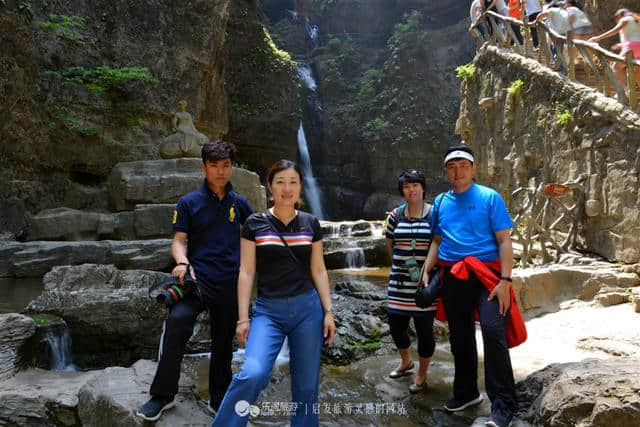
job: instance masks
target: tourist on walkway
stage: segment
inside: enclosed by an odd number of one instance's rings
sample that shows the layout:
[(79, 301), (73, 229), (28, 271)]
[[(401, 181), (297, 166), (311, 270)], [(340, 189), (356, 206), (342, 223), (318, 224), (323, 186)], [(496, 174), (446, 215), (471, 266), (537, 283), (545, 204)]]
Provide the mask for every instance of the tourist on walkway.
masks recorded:
[[(511, 287), (511, 275), (513, 256), (510, 234), (512, 223), (502, 198), (495, 190), (474, 183), (476, 168), (474, 153), (469, 147), (462, 145), (447, 149), (444, 160), (444, 170), (452, 189), (436, 198), (432, 215), (434, 219), (433, 239), (425, 264), (423, 280), (428, 283), (430, 269), (438, 263), (444, 270), (442, 292), (444, 309), (449, 325), (451, 349), (454, 357), (455, 373), (452, 398), (443, 407), (448, 411), (455, 412), (480, 403), (483, 399), (477, 384), (477, 355), (474, 319), (477, 313), (482, 331), (484, 350), (485, 387), (491, 403), (491, 419), (486, 425), (499, 426), (508, 426), (517, 407), (514, 379), (508, 347), (508, 325), (516, 319), (522, 320), (516, 305)], [(520, 334), (524, 329), (524, 323), (518, 323)]]
[(578, 1), (574, 0), (566, 0), (565, 5), (565, 9), (567, 12), (568, 29), (572, 31), (574, 39), (586, 40), (590, 38), (593, 32), (592, 24), (590, 20), (583, 10)]
[[(508, 12), (509, 16), (520, 21), (521, 17), (521, 4), (520, 0), (508, 0)], [(523, 38), (521, 33), (521, 29), (520, 25), (514, 24), (512, 22), (511, 27), (520, 45), (524, 44), (523, 43)]]
[[(524, 4), (526, 11), (527, 16), (529, 23), (535, 22), (536, 18), (542, 10), (540, 0), (525, 0)], [(538, 46), (538, 34), (536, 26), (532, 26), (530, 27), (533, 45), (536, 49)]]
[[(250, 404), (252, 406), (268, 383), (274, 362), (286, 337), (289, 345), (292, 401), (291, 426), (315, 426), (319, 424), (317, 408), (321, 348), (332, 343), (335, 331), (328, 277), (323, 258), (322, 234), (319, 222), (315, 217), (297, 209), (300, 200), (303, 178), (298, 166), (289, 160), (280, 160), (271, 167), (267, 177), (268, 188), (273, 198), (273, 207), (265, 212), (251, 215), (242, 230), (240, 274), (238, 280), (238, 305), (239, 317), (236, 330), (236, 337), (240, 346), (246, 348), (243, 367), (235, 374), (212, 426), (226, 427), (247, 425)], [(249, 319), (249, 303), (256, 272), (258, 276), (258, 296), (253, 317)]]
[(190, 292), (172, 306), (165, 322), (161, 339), (156, 373), (150, 389), (151, 399), (138, 409), (137, 415), (152, 422), (159, 419), (163, 411), (175, 406), (174, 397), (177, 393), (182, 359), (187, 342), (192, 335), (197, 316), (206, 309), (209, 313), (212, 342), (209, 372), (209, 411), (213, 413), (217, 410), (231, 380), (232, 343), (237, 317), (237, 284), (240, 261), (240, 227), (251, 213), (252, 209), (245, 198), (233, 192), (230, 181), (235, 151), (233, 144), (218, 141), (203, 145), (201, 152), (203, 164), (202, 168), (205, 178), (202, 187), (182, 197), (178, 202), (173, 215), (173, 228), (174, 234), (171, 246), (172, 255), (177, 265), (172, 271), (172, 275), (184, 280), (185, 274), (196, 280), (199, 292)]
[(398, 190), (407, 202), (392, 210), (387, 219), (385, 232), (387, 249), (392, 261), (388, 287), (387, 312), (392, 337), (401, 357), (399, 365), (388, 375), (392, 378), (399, 378), (411, 374), (414, 367), (410, 349), (410, 339), (408, 334), (409, 324), (412, 317), (417, 336), (419, 361), (418, 371), (409, 389), (413, 394), (425, 388), (427, 380), (427, 372), (430, 361), (435, 349), (435, 344), (432, 328), (437, 304), (424, 309), (417, 307), (414, 300), (421, 269), (427, 254), (432, 237), (430, 220), (431, 206), (424, 201), (426, 184), (424, 174), (417, 170), (407, 170), (400, 175), (398, 181)]
[(484, 37), (484, 29), (482, 23), (483, 4), (483, 0), (474, 0), (471, 5), (470, 10), (470, 25), (468, 31), (470, 32), (475, 29), (479, 32), (482, 37)]
[[(537, 24), (543, 20), (548, 19), (549, 28), (559, 35), (562, 36), (566, 36), (568, 25), (568, 14), (564, 7), (564, 3), (560, 1), (553, 1), (548, 4), (545, 4), (543, 11), (538, 15), (534, 23)], [(549, 45), (553, 58), (555, 59), (559, 53), (550, 38)]]
[[(508, 16), (509, 10), (504, 0), (482, 0), (482, 5), (485, 12), (486, 21), (489, 34), (493, 34), (494, 29), (489, 20), (486, 16), (486, 11), (491, 11), (499, 14), (504, 16)], [(498, 32), (502, 31), (500, 24), (496, 22)]]
[[(619, 10), (614, 14), (614, 18), (616, 25), (612, 28), (604, 33), (589, 39), (590, 42), (598, 42), (602, 40), (619, 34), (620, 39), (620, 43), (613, 45), (611, 49), (620, 50), (620, 55), (624, 56), (628, 51), (632, 51), (635, 59), (640, 59), (640, 15), (633, 13), (629, 10), (624, 8)], [(613, 65), (614, 69), (619, 80), (626, 86), (627, 84), (626, 68), (625, 64), (615, 61)], [(636, 79), (636, 83), (640, 85), (640, 73), (638, 66), (634, 66)]]
[(563, 8), (564, 3), (560, 1), (552, 1), (545, 5), (543, 11), (539, 13), (535, 21), (536, 24), (548, 18), (548, 23), (550, 28), (559, 35), (565, 36), (568, 28), (568, 12)]

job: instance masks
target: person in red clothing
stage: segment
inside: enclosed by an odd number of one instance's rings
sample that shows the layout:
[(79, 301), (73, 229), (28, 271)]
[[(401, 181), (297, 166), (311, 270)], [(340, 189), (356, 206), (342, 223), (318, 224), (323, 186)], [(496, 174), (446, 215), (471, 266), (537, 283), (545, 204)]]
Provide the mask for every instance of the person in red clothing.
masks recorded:
[[(451, 186), (449, 191), (438, 196), (434, 202), (433, 219), (433, 238), (425, 264), (423, 279), (428, 284), (428, 272), (438, 263), (444, 268), (442, 298), (446, 315), (449, 325), (451, 349), (454, 357), (455, 372), (452, 398), (443, 407), (450, 412), (460, 411), (483, 401), (477, 385), (477, 353), (474, 321), (477, 314), (481, 326), (484, 348), (485, 388), (491, 403), (491, 419), (485, 424), (492, 426), (508, 426), (517, 407), (513, 374), (507, 340), (507, 325), (509, 321), (511, 298), (511, 275), (513, 256), (510, 234), (512, 223), (502, 198), (495, 190), (474, 183), (476, 168), (473, 151), (464, 144), (447, 150), (444, 161), (445, 174)], [(465, 278), (456, 272), (468, 264), (469, 256), (493, 270), (499, 280), (490, 292), (475, 272), (480, 270), (472, 267)]]

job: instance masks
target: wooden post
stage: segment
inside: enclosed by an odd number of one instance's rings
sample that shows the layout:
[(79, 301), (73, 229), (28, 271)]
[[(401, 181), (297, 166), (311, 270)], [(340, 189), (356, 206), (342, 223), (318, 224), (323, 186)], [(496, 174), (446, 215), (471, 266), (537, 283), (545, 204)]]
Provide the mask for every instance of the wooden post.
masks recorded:
[(571, 80), (575, 80), (575, 53), (573, 45), (573, 31), (569, 30), (566, 35), (567, 41), (568, 65), (568, 75)]
[(490, 27), (489, 32), (490, 30), (491, 38), (492, 40), (495, 45), (498, 45), (498, 40), (497, 38), (499, 29), (496, 24), (495, 21), (492, 16), (488, 15), (487, 16), (488, 26)]
[(603, 53), (597, 52), (598, 57), (603, 66), (604, 74), (607, 77), (602, 81), (606, 82), (603, 93), (608, 96), (608, 88), (610, 83), (613, 87), (618, 97), (618, 101), (628, 106), (628, 100), (625, 88), (622, 84), (618, 79), (614, 72), (611, 68), (608, 62), (608, 59)]
[(538, 26), (539, 53), (539, 55), (541, 54), (543, 59), (542, 63), (548, 67), (550, 63), (550, 50), (547, 39), (547, 34), (546, 29), (542, 26)]
[(525, 2), (521, 2), (521, 16), (523, 24), (524, 32), (524, 51), (526, 56), (530, 56), (533, 51), (533, 43), (527, 14)]
[(472, 28), (471, 28), (470, 32), (472, 36), (476, 41), (476, 50), (480, 49), (483, 43), (483, 39), (479, 30), (475, 27), (474, 27)]
[(633, 62), (634, 56), (632, 51), (627, 51), (625, 54), (626, 69), (627, 77), (627, 85), (628, 93), (629, 105), (631, 109), (635, 110), (637, 106), (637, 94), (635, 76), (635, 71)]

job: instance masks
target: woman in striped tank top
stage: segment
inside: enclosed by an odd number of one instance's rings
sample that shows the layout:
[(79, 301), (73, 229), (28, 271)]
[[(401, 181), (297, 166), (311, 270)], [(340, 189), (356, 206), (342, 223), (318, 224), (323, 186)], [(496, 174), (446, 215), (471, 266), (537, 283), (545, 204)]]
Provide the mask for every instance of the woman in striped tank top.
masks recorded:
[(417, 170), (409, 170), (399, 175), (398, 188), (406, 203), (394, 209), (386, 219), (386, 243), (392, 262), (388, 288), (387, 310), (391, 333), (401, 357), (399, 365), (388, 375), (392, 378), (399, 378), (406, 375), (410, 375), (414, 365), (410, 352), (410, 339), (408, 333), (410, 319), (413, 318), (418, 339), (419, 369), (410, 388), (410, 392), (417, 393), (425, 387), (428, 367), (435, 348), (435, 343), (432, 330), (436, 305), (423, 309), (416, 306), (414, 300), (421, 268), (426, 258), (432, 237), (430, 218), (431, 206), (424, 202), (426, 184), (424, 174)]

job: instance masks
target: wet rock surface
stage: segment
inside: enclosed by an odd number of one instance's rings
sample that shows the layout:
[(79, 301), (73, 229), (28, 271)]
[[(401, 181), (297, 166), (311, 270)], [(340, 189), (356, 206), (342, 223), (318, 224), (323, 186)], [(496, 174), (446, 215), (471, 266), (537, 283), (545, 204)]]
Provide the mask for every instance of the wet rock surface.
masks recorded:
[(118, 271), (113, 265), (86, 265), (56, 267), (44, 277), (45, 290), (40, 297), (30, 303), (27, 308), (28, 313), (49, 313), (63, 318), (70, 329), (75, 358), (80, 365), (92, 367), (119, 364), (127, 365), (140, 358), (151, 358), (155, 356), (166, 312), (164, 307), (148, 297), (147, 290), (153, 284), (168, 277), (167, 273), (133, 270)]

